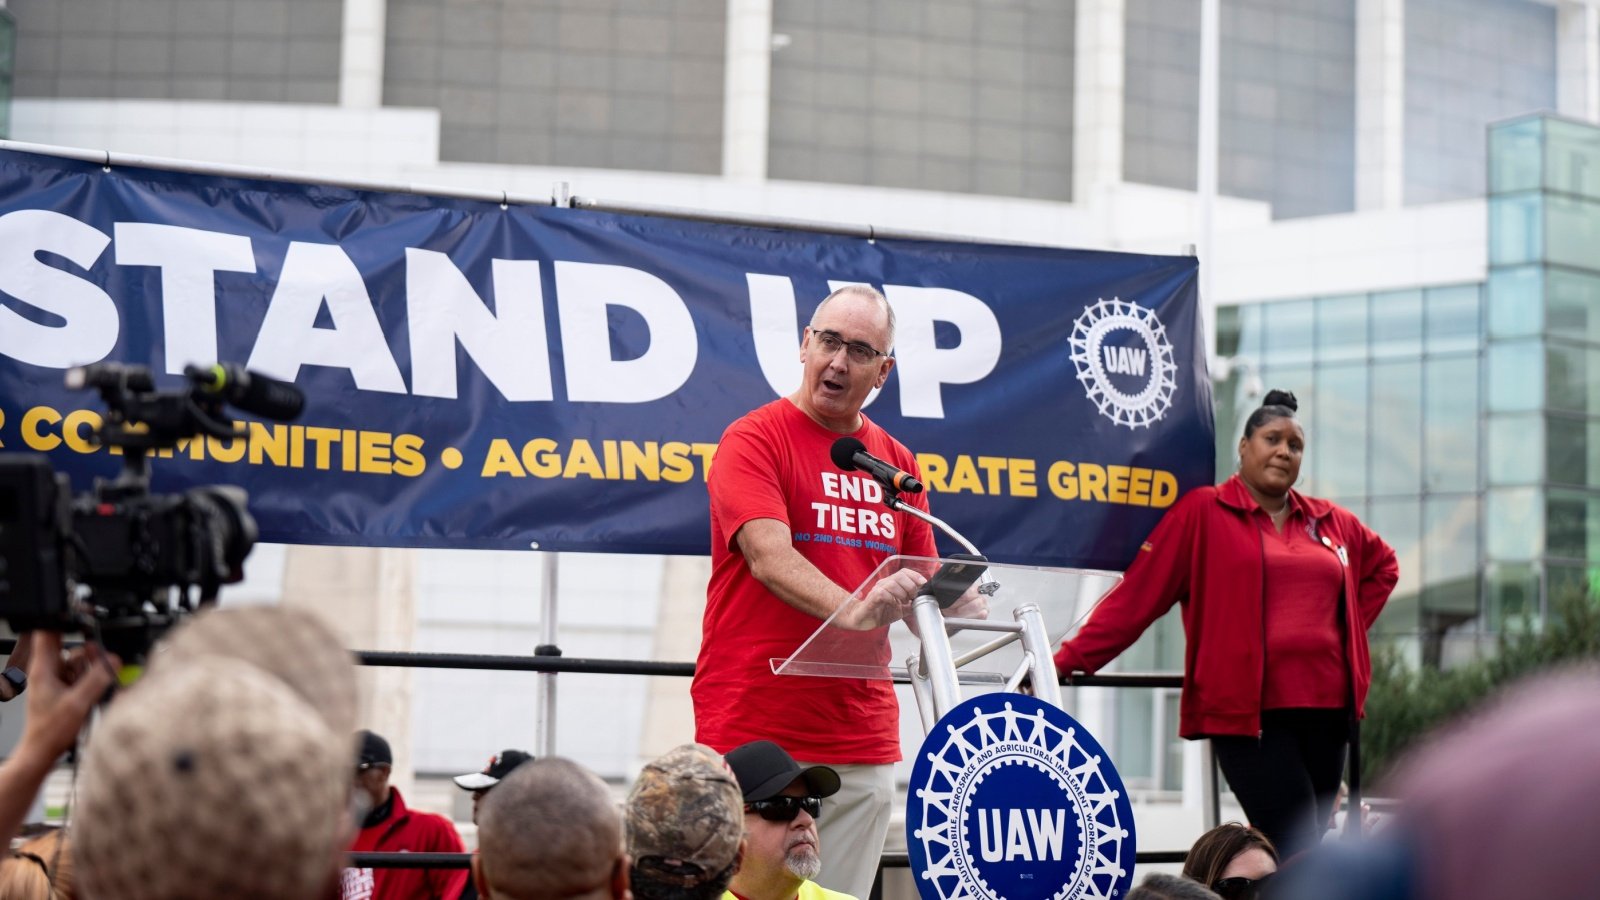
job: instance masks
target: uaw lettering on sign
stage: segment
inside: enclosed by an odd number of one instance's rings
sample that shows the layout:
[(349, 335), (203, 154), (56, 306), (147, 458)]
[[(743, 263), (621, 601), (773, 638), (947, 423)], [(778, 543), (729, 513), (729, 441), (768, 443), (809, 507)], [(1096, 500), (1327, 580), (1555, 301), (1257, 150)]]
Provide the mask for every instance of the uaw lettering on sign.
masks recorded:
[[(63, 369), (102, 360), (149, 367), (160, 386), (174, 386), (184, 365), (229, 361), (296, 384), (308, 400), (294, 423), (239, 423), (247, 439), (197, 438), (157, 455), (154, 475), (163, 491), (227, 482), (246, 489), (264, 541), (703, 555), (710, 530), (705, 483), (722, 431), (738, 417), (800, 387), (803, 331), (824, 295), (850, 283), (880, 289), (896, 313), (895, 363), (883, 387), (867, 396), (867, 415), (916, 453), (936, 511), (994, 558), (1024, 564), (1122, 569), (1161, 514), (1185, 490), (1211, 481), (1215, 445), (1192, 258), (858, 236), (179, 171), (0, 150), (0, 412), (0, 452), (40, 451), (81, 490), (118, 467), (92, 436), (105, 410), (95, 396), (63, 387)], [(870, 485), (840, 480), (792, 528), (814, 542), (891, 546), (894, 524)]]
[(1103, 351), (1106, 370), (1112, 373), (1143, 376), (1146, 371), (1147, 353), (1143, 349), (1123, 347), (1104, 347)]
[(1066, 830), (1066, 809), (1021, 809), (1013, 808), (1008, 810), (997, 809), (979, 810), (980, 853), (984, 862), (1051, 860), (1063, 860), (1062, 846)]
[(922, 900), (950, 900), (965, 897), (992, 900), (1035, 900), (1044, 896), (1068, 900), (1112, 900), (1125, 894), (1132, 879), (1136, 842), (1131, 804), (1115, 767), (1095, 739), (1065, 712), (1030, 696), (995, 692), (961, 702), (930, 729), (916, 756), (907, 796), (906, 837), (915, 880)]

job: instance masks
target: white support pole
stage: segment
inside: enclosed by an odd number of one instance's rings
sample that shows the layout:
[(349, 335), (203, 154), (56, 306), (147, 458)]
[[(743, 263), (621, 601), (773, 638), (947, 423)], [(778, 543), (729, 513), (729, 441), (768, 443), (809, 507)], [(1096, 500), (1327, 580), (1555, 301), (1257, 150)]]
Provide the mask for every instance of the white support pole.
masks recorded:
[(945, 631), (945, 623), (937, 600), (931, 594), (917, 597), (913, 605), (913, 614), (921, 640), (921, 665), (927, 676), (932, 701), (934, 722), (947, 714), (962, 700), (949, 641)]
[(766, 178), (770, 112), (770, 86), (773, 45), (772, 0), (727, 0), (724, 108), (723, 174), (726, 178), (759, 182)]
[(1584, 48), (1585, 70), (1584, 74), (1585, 94), (1585, 120), (1592, 123), (1600, 123), (1600, 11), (1593, 3), (1584, 6)]
[(1094, 206), (1097, 199), (1122, 181), (1124, 172), (1124, 112), (1126, 45), (1126, 0), (1077, 0), (1075, 25), (1073, 158), (1074, 180), (1072, 197), (1076, 206)]
[[(1199, 267), (1199, 299), (1204, 321), (1208, 323), (1214, 321), (1215, 299), (1212, 292), (1214, 269), (1214, 218), (1218, 181), (1218, 164), (1220, 40), (1219, 0), (1202, 0), (1200, 15), (1200, 57), (1197, 153), (1197, 244)], [(1207, 334), (1207, 347), (1212, 345), (1212, 336)]]
[(907, 668), (924, 734), (928, 734), (937, 722), (939, 717), (935, 710), (933, 696), (928, 672), (923, 669), (921, 657), (913, 654), (907, 661)]
[(1358, 0), (1357, 10), (1356, 173), (1356, 206), (1358, 210), (1398, 209), (1403, 203), (1404, 168), (1405, 54), (1405, 0)]
[(341, 107), (376, 108), (382, 105), (386, 25), (386, 0), (344, 0), (339, 101)]
[(1027, 603), (1014, 610), (1014, 616), (1021, 625), (1021, 643), (1031, 657), (1030, 674), (1034, 696), (1056, 708), (1062, 708), (1062, 695), (1047, 629), (1040, 607), (1034, 603)]
[(1201, 794), (1202, 827), (1208, 831), (1221, 824), (1219, 771), (1215, 760), (1214, 749), (1210, 740), (1200, 740), (1198, 750), (1198, 758), (1201, 769)]
[[(1219, 90), (1220, 78), (1220, 0), (1201, 1), (1197, 169), (1198, 218), (1197, 238), (1200, 301), (1206, 323), (1214, 322), (1215, 297), (1212, 292), (1215, 253), (1214, 216), (1218, 182)], [(1210, 746), (1207, 740), (1201, 752), (1203, 770), (1200, 774), (1202, 823), (1206, 829), (1214, 827), (1218, 820), (1213, 766), (1210, 762)], [(1212, 346), (1213, 337), (1208, 334), (1207, 345)], [(1195, 783), (1186, 777), (1185, 786)]]
[[(557, 672), (541, 672), (537, 674), (538, 684), (535, 729), (539, 757), (556, 756)], [(538, 649), (542, 654), (552, 651), (557, 647), (558, 586), (559, 578), (559, 553), (551, 552), (545, 555), (542, 568), (541, 588), (540, 645)]]
[(1561, 0), (1557, 10), (1557, 109), (1562, 115), (1593, 123), (1600, 123), (1600, 12), (1591, 1)]

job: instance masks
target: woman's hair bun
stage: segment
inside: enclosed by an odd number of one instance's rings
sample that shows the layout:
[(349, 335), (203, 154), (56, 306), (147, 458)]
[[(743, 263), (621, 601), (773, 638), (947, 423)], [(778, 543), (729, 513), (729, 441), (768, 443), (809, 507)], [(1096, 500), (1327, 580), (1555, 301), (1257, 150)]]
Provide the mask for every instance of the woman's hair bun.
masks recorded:
[(1280, 406), (1292, 411), (1298, 411), (1298, 400), (1292, 392), (1274, 389), (1268, 392), (1262, 402), (1262, 407)]

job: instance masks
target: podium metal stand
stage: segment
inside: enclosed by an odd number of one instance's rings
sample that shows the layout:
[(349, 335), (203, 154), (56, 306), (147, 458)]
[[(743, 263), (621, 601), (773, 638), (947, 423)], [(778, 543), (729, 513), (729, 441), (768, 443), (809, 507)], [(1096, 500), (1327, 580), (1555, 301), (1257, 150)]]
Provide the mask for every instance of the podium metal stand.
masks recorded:
[[(1052, 657), (1055, 647), (1095, 602), (1121, 580), (1121, 573), (1096, 570), (1023, 566), (965, 560), (896, 555), (886, 559), (790, 657), (771, 659), (772, 670), (779, 675), (860, 678), (911, 683), (925, 732), (963, 700), (963, 689), (975, 693), (1016, 692), (1026, 680), (1036, 698), (1060, 708), (1060, 688)], [(935, 595), (918, 595), (908, 616), (874, 628), (847, 628), (845, 623), (862, 621), (869, 593), (880, 581), (908, 568), (931, 580), (943, 567), (975, 566), (987, 569), (964, 595), (943, 609)], [(987, 617), (970, 619), (959, 613), (977, 594), (987, 598)], [(894, 666), (895, 659), (905, 660), (901, 669)]]

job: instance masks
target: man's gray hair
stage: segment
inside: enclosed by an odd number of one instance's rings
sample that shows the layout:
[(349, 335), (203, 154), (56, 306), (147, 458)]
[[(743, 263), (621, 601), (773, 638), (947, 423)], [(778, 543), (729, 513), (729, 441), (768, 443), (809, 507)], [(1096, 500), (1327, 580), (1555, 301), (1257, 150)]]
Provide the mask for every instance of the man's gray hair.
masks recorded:
[(828, 295), (818, 304), (810, 323), (814, 328), (817, 318), (831, 300), (844, 295), (855, 295), (873, 300), (880, 304), (886, 312), (888, 327), (888, 345), (885, 352), (893, 348), (896, 329), (896, 318), (893, 308), (884, 295), (869, 285), (859, 284), (852, 284), (839, 288)]
[(521, 765), (485, 795), (480, 812), (479, 853), (482, 874), (495, 893), (518, 897), (562, 897), (587, 896), (609, 886), (609, 879), (624, 855), (622, 814), (604, 782), (586, 768), (562, 757), (545, 757)]

